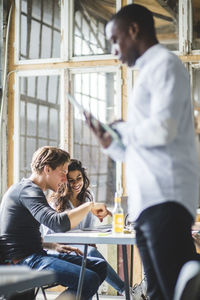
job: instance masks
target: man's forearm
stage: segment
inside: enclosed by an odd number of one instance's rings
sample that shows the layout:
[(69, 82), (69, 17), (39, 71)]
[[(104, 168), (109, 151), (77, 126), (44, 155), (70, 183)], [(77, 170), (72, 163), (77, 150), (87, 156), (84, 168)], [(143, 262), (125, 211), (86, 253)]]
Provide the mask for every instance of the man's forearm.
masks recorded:
[(93, 202), (86, 202), (78, 207), (73, 209), (69, 211), (67, 211), (67, 214), (69, 218), (71, 224), (71, 228), (73, 228), (77, 226), (87, 214), (90, 211), (94, 204)]

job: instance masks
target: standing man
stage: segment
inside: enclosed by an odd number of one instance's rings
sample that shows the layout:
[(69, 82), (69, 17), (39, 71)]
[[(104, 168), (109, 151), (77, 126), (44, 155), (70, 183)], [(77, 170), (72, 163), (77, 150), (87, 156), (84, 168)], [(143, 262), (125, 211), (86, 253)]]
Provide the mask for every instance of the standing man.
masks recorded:
[[(82, 261), (82, 257), (75, 255), (66, 253), (62, 253), (51, 255), (44, 251), (39, 226), (43, 224), (56, 232), (65, 232), (78, 225), (87, 214), (90, 211), (101, 220), (109, 213), (104, 204), (98, 203), (88, 202), (70, 211), (66, 211), (59, 213), (52, 209), (47, 202), (44, 191), (50, 189), (56, 192), (61, 184), (66, 183), (66, 178), (70, 156), (66, 151), (50, 146), (46, 146), (39, 149), (34, 153), (31, 164), (32, 172), (30, 178), (24, 179), (10, 187), (7, 192), (3, 197), (0, 209), (0, 229), (3, 254), (7, 260), (17, 265), (25, 265), (31, 268), (41, 270), (53, 270), (56, 274), (56, 283), (68, 287), (66, 293), (72, 294), (76, 294)], [(86, 300), (90, 299), (97, 292), (98, 288), (105, 278), (107, 266), (105, 260), (94, 258), (88, 258), (87, 261), (83, 285), (82, 299)]]
[[(99, 139), (106, 153), (116, 160), (125, 161), (127, 190), (129, 202), (129, 211), (135, 223), (137, 245), (139, 249), (148, 283), (148, 294), (151, 300), (172, 300), (177, 279), (182, 266), (188, 261), (196, 259), (196, 252), (191, 234), (191, 226), (195, 218), (198, 199), (199, 177), (198, 163), (194, 137), (193, 114), (190, 96), (190, 86), (188, 73), (179, 58), (160, 45), (156, 37), (152, 13), (144, 7), (136, 4), (132, 4), (124, 7), (116, 13), (106, 27), (107, 38), (111, 40), (113, 53), (118, 56), (122, 63), (126, 63), (130, 67), (135, 66), (139, 72), (134, 88), (128, 100), (127, 121), (115, 123), (114, 128), (122, 140), (124, 147), (120, 146), (100, 125), (95, 127), (88, 114), (86, 118), (90, 126)], [(191, 292), (191, 299), (198, 299), (193, 296)]]

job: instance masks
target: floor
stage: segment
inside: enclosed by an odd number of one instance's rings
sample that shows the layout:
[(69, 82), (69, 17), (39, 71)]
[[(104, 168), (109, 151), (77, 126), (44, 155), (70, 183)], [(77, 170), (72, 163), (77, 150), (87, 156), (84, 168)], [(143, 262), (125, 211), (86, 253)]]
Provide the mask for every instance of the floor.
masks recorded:
[[(122, 296), (113, 296), (99, 295), (99, 300), (121, 300), (126, 298)], [(58, 293), (56, 292), (46, 292), (47, 298), (48, 300), (52, 300), (56, 299), (56, 298), (58, 295)], [(44, 300), (44, 298), (41, 292), (40, 291), (36, 299), (37, 300)], [(94, 295), (93, 300), (96, 300), (96, 296), (95, 297)], [(65, 300), (64, 298), (63, 300)]]

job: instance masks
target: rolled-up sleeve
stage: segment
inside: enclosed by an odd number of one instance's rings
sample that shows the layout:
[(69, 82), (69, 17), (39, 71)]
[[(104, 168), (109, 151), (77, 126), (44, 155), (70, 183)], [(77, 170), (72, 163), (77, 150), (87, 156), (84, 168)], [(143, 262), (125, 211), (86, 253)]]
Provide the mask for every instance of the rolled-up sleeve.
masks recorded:
[(34, 218), (41, 224), (43, 224), (54, 231), (55, 232), (63, 232), (67, 231), (71, 229), (70, 221), (68, 215), (64, 212), (59, 213), (54, 210), (54, 209), (50, 207), (43, 192), (42, 191), (39, 187), (32, 187), (31, 185), (25, 187), (21, 190), (20, 197), (21, 204), (26, 207)]
[[(181, 123), (181, 117), (184, 113), (185, 106), (189, 96), (190, 87), (184, 83), (188, 82), (188, 76), (184, 69), (177, 66), (182, 62), (174, 64), (174, 60), (168, 57), (168, 60), (164, 60), (157, 69), (151, 71), (152, 76), (145, 77), (145, 86), (141, 79), (138, 84), (136, 84), (133, 97), (134, 98), (129, 100), (135, 102), (135, 97), (145, 102), (141, 97), (148, 97), (150, 105), (148, 115), (140, 111), (141, 108), (137, 108), (137, 103), (134, 107), (134, 111), (137, 110), (135, 115), (140, 114), (138, 121), (133, 120), (132, 110), (129, 108), (128, 115), (128, 122), (126, 122), (122, 125), (119, 124), (118, 131), (122, 137), (122, 140), (125, 146), (131, 145), (146, 147), (148, 148), (167, 145), (176, 139), (179, 127)], [(162, 76), (160, 76), (160, 69), (162, 69)], [(145, 92), (141, 95), (141, 91)], [(183, 80), (184, 76), (186, 80)]]

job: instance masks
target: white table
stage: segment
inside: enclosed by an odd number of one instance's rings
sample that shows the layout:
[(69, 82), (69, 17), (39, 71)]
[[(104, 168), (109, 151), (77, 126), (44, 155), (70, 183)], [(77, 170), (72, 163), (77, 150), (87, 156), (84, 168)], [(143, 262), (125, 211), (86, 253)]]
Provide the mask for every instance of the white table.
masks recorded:
[(59, 233), (49, 234), (44, 237), (44, 242), (49, 243), (55, 243), (78, 244), (83, 244), (85, 245), (82, 265), (81, 272), (79, 279), (79, 281), (76, 300), (80, 300), (81, 298), (82, 286), (87, 254), (88, 244), (115, 244), (122, 245), (123, 260), (124, 274), (125, 284), (126, 300), (130, 300), (129, 288), (128, 269), (126, 245), (133, 245), (136, 243), (135, 234), (131, 233), (127, 234), (120, 233), (118, 234), (98, 232), (90, 232), (82, 231), (84, 232), (76, 231), (75, 232)]
[(53, 272), (49, 271), (41, 271), (33, 270), (27, 267), (21, 266), (0, 266), (0, 296), (10, 297), (18, 292), (21, 292), (45, 285), (53, 284), (55, 281), (55, 275)]

